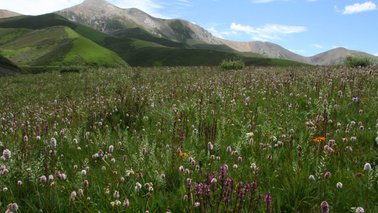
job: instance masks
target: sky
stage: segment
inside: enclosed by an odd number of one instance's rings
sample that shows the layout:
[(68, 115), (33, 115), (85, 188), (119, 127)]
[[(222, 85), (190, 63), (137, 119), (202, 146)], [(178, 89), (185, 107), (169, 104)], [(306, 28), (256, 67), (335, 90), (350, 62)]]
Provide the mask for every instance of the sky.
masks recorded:
[[(142, 10), (156, 17), (163, 18), (178, 18), (187, 20), (199, 25), (208, 30), (214, 35), (226, 39), (241, 41), (269, 41), (280, 45), (296, 53), (306, 56), (311, 56), (333, 48), (340, 47), (367, 52), (378, 56), (378, 0), (107, 0), (120, 8), (129, 8), (134, 7)], [(37, 15), (55, 11), (81, 3), (84, 0), (0, 0), (0, 9), (6, 9), (28, 15)]]

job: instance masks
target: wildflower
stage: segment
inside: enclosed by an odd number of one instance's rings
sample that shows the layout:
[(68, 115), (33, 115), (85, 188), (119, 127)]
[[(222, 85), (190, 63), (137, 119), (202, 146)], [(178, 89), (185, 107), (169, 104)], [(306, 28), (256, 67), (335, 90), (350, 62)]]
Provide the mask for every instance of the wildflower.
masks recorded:
[(354, 102), (359, 102), (360, 101), (359, 97), (353, 97), (352, 100)]
[(356, 177), (360, 177), (364, 176), (364, 174), (360, 172), (358, 172), (357, 174), (356, 172)]
[(254, 133), (252, 132), (250, 132), (246, 134), (247, 138), (250, 138), (254, 136)]
[(77, 195), (76, 191), (72, 191), (70, 195), (69, 201), (70, 200), (71, 201), (75, 201), (75, 200), (77, 196)]
[(252, 163), (250, 167), (252, 170), (252, 171), (256, 172), (258, 169), (257, 165), (255, 164), (257, 163)]
[(324, 213), (329, 213), (329, 203), (328, 205), (327, 201), (323, 201), (321, 204), (321, 212)]
[(333, 147), (336, 143), (337, 142), (333, 139), (332, 139), (328, 141), (328, 145), (329, 147)]
[(313, 138), (313, 140), (311, 141), (318, 143), (324, 142), (326, 139), (325, 137), (321, 136), (319, 137)]
[(78, 143), (78, 141), (75, 137), (72, 142), (73, 145), (77, 145)]
[(84, 195), (84, 190), (83, 189), (79, 189), (78, 192), (79, 197), (83, 197)]
[(50, 146), (52, 149), (56, 149), (57, 145), (57, 142), (55, 138), (51, 138), (50, 142)]
[(195, 209), (196, 208), (200, 206), (200, 202), (195, 202), (194, 205)]
[(87, 172), (86, 170), (82, 170), (81, 173), (82, 176), (86, 176)]
[(7, 210), (4, 212), (9, 213), (17, 212), (19, 207), (18, 208), (18, 204), (16, 203), (11, 203), (7, 206)]
[(208, 150), (211, 151), (214, 149), (214, 145), (210, 142), (208, 142)]
[(341, 189), (343, 186), (344, 185), (340, 182), (339, 181), (336, 185), (337, 190), (338, 189)]
[(217, 179), (215, 177), (211, 179), (211, 184), (216, 184), (217, 183)]
[(136, 192), (140, 191), (142, 187), (142, 185), (138, 182), (137, 182), (134, 188)]
[(324, 178), (327, 179), (331, 178), (332, 175), (331, 172), (327, 171), (324, 175)]
[(368, 172), (372, 170), (371, 164), (370, 163), (366, 163), (364, 166), (364, 171), (368, 171)]
[(123, 206), (125, 207), (129, 207), (130, 203), (129, 204), (129, 200), (130, 199), (126, 198), (125, 199), (123, 202)]
[(117, 200), (110, 202), (110, 203), (112, 207), (119, 206), (121, 205), (121, 202), (118, 200)]
[(190, 155), (188, 153), (184, 152), (180, 152), (179, 155), (181, 157), (187, 157)]
[(40, 177), (39, 176), (39, 181), (41, 184), (45, 184), (47, 181), (47, 179), (45, 175), (44, 175)]
[(20, 179), (19, 181), (18, 179), (17, 184), (19, 186), (23, 185), (23, 183)]
[(226, 153), (227, 152), (231, 153), (232, 151), (231, 145), (230, 147), (229, 145), (226, 149)]
[(119, 192), (118, 191), (114, 191), (113, 196), (114, 199), (118, 199), (120, 196)]
[(364, 213), (365, 212), (363, 208), (361, 207), (357, 207), (356, 209), (356, 213)]
[(311, 175), (307, 178), (311, 181), (315, 181), (316, 180), (314, 175)]
[(5, 160), (7, 160), (11, 158), (11, 151), (9, 149), (5, 149), (4, 151), (3, 149), (3, 155), (1, 156), (3, 156)]
[(110, 145), (108, 149), (109, 154), (110, 153), (113, 153), (114, 150), (114, 146), (112, 145)]
[(272, 204), (272, 196), (269, 192), (265, 197), (264, 200), (267, 204), (267, 208), (266, 212), (269, 213), (273, 212), (272, 211), (271, 202)]

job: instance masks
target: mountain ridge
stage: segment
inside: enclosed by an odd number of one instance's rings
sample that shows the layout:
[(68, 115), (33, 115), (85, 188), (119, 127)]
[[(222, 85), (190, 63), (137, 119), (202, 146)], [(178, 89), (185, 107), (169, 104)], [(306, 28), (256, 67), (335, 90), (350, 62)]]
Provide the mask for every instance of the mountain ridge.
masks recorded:
[[(180, 19), (164, 19), (154, 17), (137, 8), (130, 8), (126, 9), (118, 7), (104, 0), (86, 0), (80, 4), (61, 10), (55, 12), (56, 15), (62, 16), (70, 21), (88, 27), (86, 36), (92, 37), (88, 31), (91, 28), (99, 31), (110, 37), (104, 42), (105, 36), (102, 35), (92, 40), (99, 44), (118, 50), (117, 54), (122, 54), (124, 59), (130, 56), (130, 51), (135, 47), (133, 43), (139, 47), (147, 46), (156, 50), (163, 48), (177, 48), (192, 49), (215, 50), (240, 55), (263, 57), (278, 59), (284, 59), (314, 65), (329, 65), (340, 64), (349, 56), (359, 57), (360, 56), (372, 58), (377, 61), (377, 57), (370, 54), (343, 48), (336, 48), (308, 57), (297, 54), (277, 44), (259, 41), (241, 42), (234, 41), (218, 38), (202, 27), (186, 20)], [(28, 24), (52, 24), (47, 20), (42, 23), (32, 21)], [(129, 49), (125, 55), (123, 51), (115, 45), (119, 45), (123, 48)], [(67, 21), (63, 20), (57, 20), (67, 27)], [(8, 13), (16, 16), (14, 12), (8, 11)], [(35, 16), (30, 16), (31, 21)], [(68, 22), (68, 28), (72, 26)], [(113, 45), (111, 42), (117, 42)]]
[[(338, 64), (345, 60), (347, 56), (359, 56), (358, 51), (348, 50), (341, 51), (338, 49), (330, 50), (308, 57), (303, 56), (290, 51), (279, 45), (269, 42), (254, 41), (248, 42), (240, 42), (223, 39), (216, 37), (202, 27), (182, 19), (163, 19), (154, 17), (138, 9), (134, 8), (124, 9), (116, 6), (104, 0), (85, 0), (83, 3), (55, 12), (61, 15), (72, 21), (87, 25), (99, 30), (105, 33), (116, 36), (132, 28), (140, 28), (154, 36), (170, 40), (174, 42), (179, 42), (184, 43), (190, 46), (201, 44), (206, 45), (224, 45), (236, 51), (243, 53), (255, 53), (269, 58), (286, 59), (308, 64), (319, 65), (329, 65)], [(374, 58), (375, 56), (365, 53), (363, 55)]]
[(0, 19), (4, 18), (8, 18), (22, 15), (23, 14), (19, 14), (19, 13), (7, 10), (0, 9)]

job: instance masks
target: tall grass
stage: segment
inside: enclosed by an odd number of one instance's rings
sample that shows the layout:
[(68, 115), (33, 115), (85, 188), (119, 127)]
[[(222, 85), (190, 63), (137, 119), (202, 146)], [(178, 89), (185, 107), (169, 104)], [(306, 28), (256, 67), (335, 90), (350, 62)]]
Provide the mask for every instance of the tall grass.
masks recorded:
[(378, 101), (377, 96), (378, 70), (374, 68), (364, 69), (330, 68), (263, 68), (245, 69), (240, 72), (221, 72), (216, 68), (199, 67), (195, 68), (158, 68), (125, 70), (117, 69), (97, 70), (81, 73), (52, 73), (0, 78), (0, 153), (3, 157), (0, 163), (0, 211), (14, 210), (16, 204), (20, 212), (152, 212), (321, 212), (321, 202), (333, 212), (355, 212), (357, 207), (362, 207), (367, 212), (378, 212), (378, 174), (377, 165), (378, 129)]

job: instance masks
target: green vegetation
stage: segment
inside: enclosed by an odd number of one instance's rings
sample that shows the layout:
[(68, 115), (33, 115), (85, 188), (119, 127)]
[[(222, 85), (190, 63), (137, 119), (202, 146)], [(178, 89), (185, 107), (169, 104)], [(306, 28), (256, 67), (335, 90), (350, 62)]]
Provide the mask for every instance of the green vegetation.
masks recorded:
[(356, 207), (362, 207), (367, 212), (378, 212), (378, 169), (377, 100), (378, 68), (352, 69), (341, 67), (324, 68), (320, 67), (284, 67), (246, 68), (238, 72), (221, 72), (215, 67), (168, 68), (102, 69), (76, 73), (71, 70), (33, 75), (0, 78), (0, 177), (0, 209), (4, 211), (16, 202), (19, 212), (146, 212), (249, 212), (321, 212), (320, 203), (329, 205), (330, 212), (355, 212)]
[(3, 75), (5, 75), (21, 73), (22, 70), (19, 68), (14, 64), (6, 58), (0, 55), (0, 78)]
[(346, 58), (345, 63), (348, 67), (356, 68), (361, 67), (367, 67), (372, 65), (373, 63), (371, 59), (367, 57), (351, 57), (351, 56)]
[(219, 66), (220, 66), (221, 69), (226, 70), (239, 70), (244, 68), (245, 66), (245, 64), (243, 60), (241, 59), (226, 59), (222, 61)]
[(1, 48), (0, 53), (12, 61), (20, 66), (26, 67), (57, 66), (62, 66), (75, 64), (78, 66), (84, 65), (97, 66), (126, 66), (125, 62), (113, 52), (78, 34), (70, 28), (66, 27), (58, 26), (35, 30), (13, 29), (0, 30), (8, 38), (14, 37), (6, 40), (8, 41), (0, 45)]
[[(124, 63), (119, 58), (109, 51), (114, 52), (131, 66), (142, 66), (142, 67), (159, 65), (160, 66), (217, 66), (224, 60), (230, 58), (242, 58), (248, 66), (279, 66), (283, 65), (288, 66), (303, 65), (299, 63), (285, 60), (263, 58), (257, 54), (251, 55), (247, 55), (239, 53), (223, 45), (209, 45), (194, 43), (191, 45), (183, 43), (174, 42), (164, 38), (158, 38), (139, 28), (125, 28), (117, 32), (114, 36), (110, 36), (86, 26), (74, 23), (56, 14), (48, 14), (39, 16), (26, 16), (16, 17), (4, 20), (0, 20), (0, 42), (1, 52), (14, 62), (34, 72), (59, 68), (59, 66), (74, 63), (94, 65), (97, 66), (95, 62), (99, 62), (99, 65), (108, 66), (112, 60), (114, 64)], [(170, 23), (177, 31), (177, 33), (182, 33), (180, 30), (183, 25), (180, 21)], [(14, 42), (21, 43), (24, 49), (10, 45), (8, 43), (14, 44)], [(56, 32), (62, 30), (65, 25), (66, 33)], [(106, 52), (104, 58), (96, 56)], [(94, 51), (89, 51), (88, 45), (93, 47)], [(47, 40), (37, 45), (36, 41)], [(7, 32), (7, 36), (3, 36), (2, 32)], [(6, 49), (2, 47), (8, 45)], [(39, 48), (34, 48), (36, 44)], [(96, 45), (90, 41), (94, 41)], [(31, 40), (31, 35), (34, 35)]]

